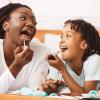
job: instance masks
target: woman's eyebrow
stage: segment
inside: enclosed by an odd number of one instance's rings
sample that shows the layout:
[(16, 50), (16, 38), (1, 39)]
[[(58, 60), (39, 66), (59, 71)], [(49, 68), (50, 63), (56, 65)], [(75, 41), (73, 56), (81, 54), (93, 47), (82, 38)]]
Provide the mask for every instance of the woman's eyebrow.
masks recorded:
[[(29, 14), (25, 12), (20, 11), (19, 13), (23, 13), (24, 14), (29, 15)], [(30, 15), (31, 17), (35, 18), (35, 16), (34, 15)]]
[[(22, 14), (30, 15), (28, 13), (20, 11), (19, 13), (24, 13)], [(35, 19), (35, 16), (33, 15), (30, 16), (34, 19)], [(37, 22), (34, 23), (37, 24)]]
[(26, 12), (19, 11), (19, 13), (22, 13), (28, 15)]

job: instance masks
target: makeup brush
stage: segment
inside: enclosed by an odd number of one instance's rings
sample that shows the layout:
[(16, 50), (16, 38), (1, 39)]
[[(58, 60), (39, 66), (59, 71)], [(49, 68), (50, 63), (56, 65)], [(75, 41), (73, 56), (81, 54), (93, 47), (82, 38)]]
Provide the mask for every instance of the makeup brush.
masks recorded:
[(24, 51), (27, 47), (25, 43), (26, 42), (24, 38)]

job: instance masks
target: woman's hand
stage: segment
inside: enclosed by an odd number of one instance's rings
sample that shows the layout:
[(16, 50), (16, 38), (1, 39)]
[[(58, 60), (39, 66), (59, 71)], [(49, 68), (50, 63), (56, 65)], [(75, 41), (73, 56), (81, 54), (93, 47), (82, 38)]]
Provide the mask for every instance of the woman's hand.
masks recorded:
[(29, 46), (26, 46), (23, 50), (23, 47), (19, 47), (15, 49), (14, 54), (15, 58), (14, 62), (19, 65), (23, 66), (31, 61), (33, 56), (33, 51), (31, 50)]
[(9, 66), (10, 70), (15, 77), (16, 77), (16, 76), (20, 70), (21, 70), (23, 66), (31, 61), (33, 56), (33, 52), (29, 47), (28, 45), (27, 48), (26, 46), (24, 50), (23, 47), (18, 47), (14, 50), (14, 54), (15, 58), (13, 62), (10, 66), (10, 68)]
[(60, 71), (62, 71), (65, 67), (64, 68), (64, 63), (62, 61), (57, 55), (56, 53), (53, 57), (53, 59), (49, 59), (51, 55), (49, 55), (47, 56), (47, 60), (50, 65), (54, 67)]

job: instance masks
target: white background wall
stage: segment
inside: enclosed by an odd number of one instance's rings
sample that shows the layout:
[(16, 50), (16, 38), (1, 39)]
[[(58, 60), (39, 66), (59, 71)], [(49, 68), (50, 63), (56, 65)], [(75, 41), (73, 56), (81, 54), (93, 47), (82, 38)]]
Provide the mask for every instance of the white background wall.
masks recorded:
[(100, 0), (18, 0), (20, 1), (16, 0), (0, 0), (0, 7), (1, 7), (5, 5), (11, 1), (12, 2), (19, 2), (25, 4), (26, 4), (32, 8), (34, 13), (35, 13), (37, 20), (37, 24), (38, 22), (37, 27), (40, 29), (62, 29), (64, 21), (70, 18), (83, 18), (88, 21), (90, 22), (98, 28), (100, 28), (100, 11), (99, 13), (100, 7)]

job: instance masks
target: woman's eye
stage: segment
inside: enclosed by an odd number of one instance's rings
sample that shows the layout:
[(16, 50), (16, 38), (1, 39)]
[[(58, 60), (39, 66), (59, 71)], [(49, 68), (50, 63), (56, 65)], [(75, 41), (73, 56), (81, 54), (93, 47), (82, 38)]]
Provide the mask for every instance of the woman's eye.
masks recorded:
[(20, 17), (21, 20), (25, 20), (27, 18), (25, 17)]

